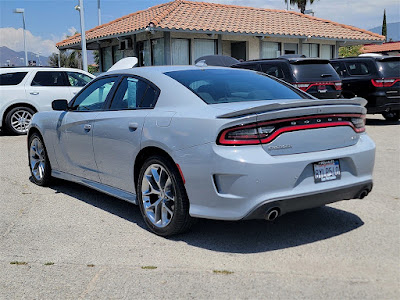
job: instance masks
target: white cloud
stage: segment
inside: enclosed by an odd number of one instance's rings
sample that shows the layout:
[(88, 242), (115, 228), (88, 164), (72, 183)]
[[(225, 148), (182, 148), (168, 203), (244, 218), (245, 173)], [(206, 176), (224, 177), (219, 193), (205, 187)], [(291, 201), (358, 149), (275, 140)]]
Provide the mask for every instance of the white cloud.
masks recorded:
[[(52, 53), (58, 51), (55, 45), (55, 40), (43, 39), (39, 36), (35, 36), (28, 30), (26, 30), (26, 46), (28, 52), (40, 53), (44, 56), (48, 56)], [(9, 27), (11, 28), (0, 28), (0, 46), (5, 46), (15, 51), (24, 51), (23, 36), (23, 29), (21, 28), (18, 29)]]

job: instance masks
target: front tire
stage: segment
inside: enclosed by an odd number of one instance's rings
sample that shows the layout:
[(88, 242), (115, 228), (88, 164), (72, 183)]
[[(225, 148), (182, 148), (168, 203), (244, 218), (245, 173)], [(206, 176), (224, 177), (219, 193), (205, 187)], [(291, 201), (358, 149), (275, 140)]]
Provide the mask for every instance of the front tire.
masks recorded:
[(5, 125), (6, 129), (10, 134), (17, 135), (25, 135), (27, 132), (31, 123), (32, 118), (35, 113), (31, 108), (22, 106), (20, 107), (16, 107), (10, 110), (7, 114), (5, 120)]
[(175, 164), (170, 160), (162, 156), (156, 155), (148, 158), (141, 167), (138, 179), (137, 188), (137, 197), (141, 213), (147, 226), (156, 234), (164, 237), (182, 233), (190, 229), (193, 221), (189, 214), (189, 202), (183, 182), (179, 172)]
[(400, 112), (398, 111), (388, 111), (390, 112), (386, 112), (382, 113), (383, 117), (388, 121), (399, 121), (400, 117)]
[(28, 146), (29, 164), (33, 182), (40, 186), (46, 186), (50, 183), (51, 177), (51, 168), (46, 149), (43, 140), (39, 134), (34, 133), (29, 137)]

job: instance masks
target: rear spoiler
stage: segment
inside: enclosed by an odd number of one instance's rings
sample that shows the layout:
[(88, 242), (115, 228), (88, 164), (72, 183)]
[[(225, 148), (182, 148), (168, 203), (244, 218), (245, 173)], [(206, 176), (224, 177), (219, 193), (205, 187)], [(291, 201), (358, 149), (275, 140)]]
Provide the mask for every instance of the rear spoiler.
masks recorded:
[(273, 111), (278, 111), (292, 108), (307, 107), (329, 106), (336, 105), (341, 105), (358, 106), (362, 109), (368, 102), (363, 98), (357, 97), (350, 99), (335, 99), (313, 100), (297, 100), (289, 102), (279, 103), (275, 103), (248, 108), (232, 112), (217, 116), (217, 118), (223, 119), (228, 118), (242, 117), (242, 116)]

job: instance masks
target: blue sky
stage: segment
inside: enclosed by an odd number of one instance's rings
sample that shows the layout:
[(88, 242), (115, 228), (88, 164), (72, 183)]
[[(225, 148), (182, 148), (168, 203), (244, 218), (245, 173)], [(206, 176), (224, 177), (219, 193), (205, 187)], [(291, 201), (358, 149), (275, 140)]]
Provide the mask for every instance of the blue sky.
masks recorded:
[[(39, 51), (46, 55), (52, 52), (55, 43), (61, 40), (68, 34), (80, 29), (79, 16), (78, 11), (74, 10), (74, 6), (78, 4), (78, 0), (0, 0), (0, 46), (7, 46), (14, 50), (22, 50), (22, 31), (17, 29), (22, 27), (22, 19), (21, 15), (13, 13), (14, 8), (24, 8), (25, 12), (27, 29), (30, 33), (28, 40), (33, 51)], [(350, 0), (317, 0), (311, 7), (315, 12), (315, 16), (366, 29), (382, 25), (383, 8), (387, 8), (387, 22), (400, 22), (400, 0), (364, 0), (360, 1)], [(102, 22), (106, 23), (124, 15), (162, 3), (169, 0), (101, 0)], [(285, 0), (204, 0), (210, 2), (279, 9), (286, 9)], [(84, 0), (86, 29), (97, 27), (97, 0)], [(291, 9), (297, 10), (296, 6)], [(21, 39), (17, 38), (21, 34)]]

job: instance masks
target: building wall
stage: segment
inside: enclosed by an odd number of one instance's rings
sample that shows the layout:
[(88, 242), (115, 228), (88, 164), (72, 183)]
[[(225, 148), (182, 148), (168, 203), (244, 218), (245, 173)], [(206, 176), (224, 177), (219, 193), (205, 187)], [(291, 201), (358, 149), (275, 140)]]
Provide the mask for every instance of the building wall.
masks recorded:
[[(244, 35), (224, 34), (220, 35), (216, 34), (208, 34), (184, 32), (170, 32), (156, 31), (152, 33), (148, 32), (144, 32), (124, 37), (115, 38), (100, 42), (101, 56), (102, 58), (101, 65), (104, 72), (114, 63), (121, 58), (131, 56), (138, 56), (141, 65), (162, 64), (172, 64), (171, 58), (174, 54), (170, 44), (173, 39), (185, 39), (189, 41), (188, 45), (189, 49), (189, 63), (193, 64), (197, 53), (199, 53), (195, 46), (199, 44), (198, 40), (211, 40), (215, 42), (215, 53), (232, 56), (232, 43), (239, 42), (245, 42), (246, 52), (246, 60), (250, 60), (262, 58), (262, 48), (269, 44), (264, 42), (278, 43), (279, 47), (279, 51), (275, 51), (269, 52), (276, 57), (280, 55), (285, 54), (285, 50), (296, 49), (298, 54), (301, 54), (304, 49), (310, 49), (309, 44), (314, 44), (312, 53), (316, 57), (321, 57), (322, 53), (322, 47), (324, 47), (325, 55), (328, 48), (321, 45), (330, 45), (331, 53), (331, 57), (336, 57), (337, 49), (337, 42), (333, 40), (307, 39), (292, 38), (248, 36)], [(125, 50), (119, 50), (119, 41), (127, 38), (131, 38), (133, 42), (133, 49)]]

